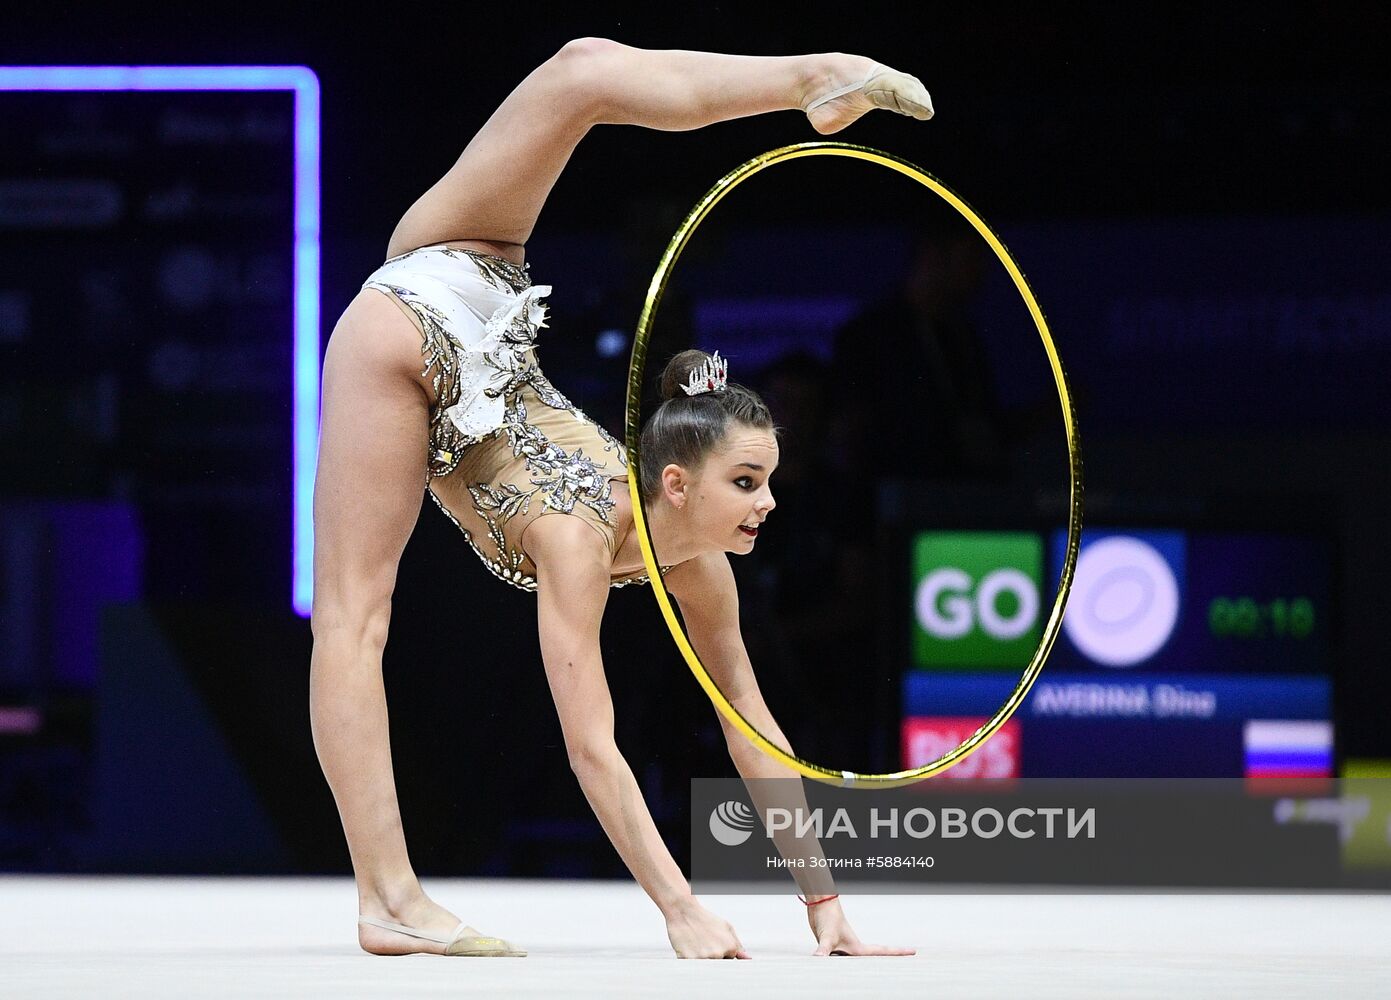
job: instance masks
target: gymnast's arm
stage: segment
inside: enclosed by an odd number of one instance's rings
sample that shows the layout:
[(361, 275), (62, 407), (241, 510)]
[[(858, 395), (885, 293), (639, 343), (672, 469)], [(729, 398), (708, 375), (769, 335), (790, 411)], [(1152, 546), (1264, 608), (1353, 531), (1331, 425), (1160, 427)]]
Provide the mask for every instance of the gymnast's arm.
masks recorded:
[[(711, 552), (679, 564), (665, 574), (664, 581), (677, 602), (693, 647), (726, 698), (754, 728), (790, 754), (790, 746), (762, 698), (740, 631), (737, 586), (725, 552)], [(777, 763), (753, 746), (724, 716), (719, 714), (732, 758), (744, 777), (793, 777), (796, 773)]]
[[(791, 747), (764, 702), (739, 630), (739, 592), (734, 585), (734, 575), (724, 552), (711, 552), (669, 569), (664, 582), (681, 607), (691, 645), (729, 702), (758, 732), (790, 754)], [(792, 868), (809, 904), (823, 902), (807, 908), (807, 923), (817, 939), (817, 955), (909, 955), (915, 950), (863, 942), (854, 932), (835, 894), (836, 888), (827, 868)], [(721, 715), (728, 752), (762, 815), (766, 803), (789, 809), (808, 808), (800, 782), (749, 782), (756, 777), (792, 777), (793, 773), (757, 748)], [(821, 858), (821, 842), (814, 836), (797, 837), (782, 829), (773, 840), (785, 858), (803, 858), (808, 864)]]
[(599, 535), (579, 518), (553, 515), (536, 519), (524, 533), (528, 554), (538, 567), (538, 613), (541, 648), (548, 681), (556, 705), (571, 766), (598, 820), (631, 873), (663, 913), (671, 942), (679, 957), (747, 957), (731, 926), (699, 905), (657, 830), (630, 769), (615, 744), (613, 706), (600, 657), (600, 626), (609, 588), (610, 561)]
[[(737, 586), (726, 554), (714, 551), (681, 564), (666, 573), (665, 582), (678, 603), (691, 645), (728, 702), (765, 738), (788, 753), (794, 753), (763, 698), (740, 633)], [(745, 782), (774, 778), (797, 779), (799, 775), (763, 752), (718, 712), (732, 762)], [(761, 813), (770, 806), (806, 811), (806, 798), (799, 781), (747, 785)], [(823, 855), (816, 837), (796, 838), (786, 829), (775, 836), (775, 843), (784, 857), (801, 857), (809, 864)], [(835, 892), (827, 868), (790, 869), (810, 899)]]
[[(714, 551), (679, 565), (666, 574), (664, 581), (679, 604), (690, 642), (717, 685), (739, 713), (771, 742), (792, 754), (790, 745), (762, 699), (740, 632), (737, 588), (726, 554)], [(826, 867), (791, 868), (809, 903), (820, 903), (807, 908), (808, 924), (817, 941), (816, 955), (913, 955), (914, 949), (862, 942), (851, 927), (835, 894), (834, 883)], [(761, 814), (769, 804), (794, 810), (808, 808), (800, 781), (758, 782), (751, 779), (795, 777), (794, 772), (767, 757), (720, 714), (730, 754)], [(822, 856), (819, 840), (811, 835), (797, 837), (784, 829), (775, 836), (775, 844), (785, 858), (802, 858), (809, 864)]]
[(602, 665), (599, 637), (609, 586), (609, 569), (603, 557), (597, 534), (579, 519), (550, 516), (538, 519), (527, 531), (527, 547), (538, 568), (538, 612), (541, 649), (549, 686), (559, 715), (569, 761), (599, 821), (634, 876), (657, 905), (664, 910), (680, 896), (690, 894), (689, 887), (656, 830), (630, 770), (615, 744), (612, 701)]

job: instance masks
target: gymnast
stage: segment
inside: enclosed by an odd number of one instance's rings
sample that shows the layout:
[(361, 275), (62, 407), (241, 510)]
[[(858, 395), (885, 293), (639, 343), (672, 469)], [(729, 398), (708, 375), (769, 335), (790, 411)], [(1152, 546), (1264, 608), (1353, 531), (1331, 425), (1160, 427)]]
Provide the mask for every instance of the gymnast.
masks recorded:
[[(575, 147), (595, 124), (627, 124), (687, 131), (725, 120), (783, 110), (802, 110), (820, 135), (835, 133), (876, 107), (926, 121), (933, 111), (920, 81), (853, 54), (758, 57), (675, 50), (641, 50), (600, 38), (570, 41), (523, 80), (478, 132), (449, 171), (408, 209), (391, 236), (385, 263), (371, 275), (335, 325), (324, 359), (320, 447), (314, 496), (311, 718), (315, 746), (342, 820), (359, 895), (359, 945), (370, 954), (525, 955), (516, 945), (475, 931), (426, 895), (409, 861), (394, 784), (381, 663), (399, 560), (418, 515), (422, 486), (494, 575), (537, 595), (540, 645), (571, 768), (617, 853), (663, 915), (672, 949), (682, 958), (748, 958), (732, 926), (699, 903), (667, 849), (614, 742), (612, 705), (601, 662), (600, 623), (610, 587), (648, 582), (628, 492), (625, 447), (566, 398), (537, 367), (534, 344), (551, 288), (531, 284), (523, 252), (545, 200)], [(678, 604), (692, 643), (730, 703), (768, 738), (791, 750), (762, 699), (739, 632), (738, 599), (727, 553), (747, 554), (775, 504), (769, 481), (779, 461), (774, 421), (758, 395), (730, 380), (723, 358), (685, 350), (663, 372), (663, 402), (642, 429), (640, 490), (665, 585)], [(817, 955), (912, 954), (858, 940), (833, 892), (805, 898)], [(745, 780), (789, 776), (720, 716), (732, 761)]]

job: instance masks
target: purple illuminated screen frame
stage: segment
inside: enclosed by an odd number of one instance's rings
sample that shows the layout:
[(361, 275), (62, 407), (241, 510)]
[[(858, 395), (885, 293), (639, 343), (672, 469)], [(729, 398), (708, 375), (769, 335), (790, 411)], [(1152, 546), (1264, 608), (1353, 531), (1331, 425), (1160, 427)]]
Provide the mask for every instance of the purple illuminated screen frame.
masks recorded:
[(312, 495), (319, 436), (320, 310), (320, 91), (316, 73), (303, 66), (0, 66), (0, 91), (251, 91), (288, 90), (294, 93), (294, 164), (293, 389), (293, 491), (292, 606), (297, 614), (308, 617), (312, 602), (313, 532)]

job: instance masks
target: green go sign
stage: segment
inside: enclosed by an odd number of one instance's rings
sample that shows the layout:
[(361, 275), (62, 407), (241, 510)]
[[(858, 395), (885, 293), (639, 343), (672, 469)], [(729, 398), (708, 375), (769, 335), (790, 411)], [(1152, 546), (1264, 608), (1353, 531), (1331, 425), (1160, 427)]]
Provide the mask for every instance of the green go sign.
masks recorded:
[(1042, 576), (1043, 550), (1041, 538), (1035, 533), (925, 532), (915, 537), (912, 554), (914, 593), (913, 656), (915, 667), (1018, 669), (1034, 651), (1041, 634), (1040, 600)]

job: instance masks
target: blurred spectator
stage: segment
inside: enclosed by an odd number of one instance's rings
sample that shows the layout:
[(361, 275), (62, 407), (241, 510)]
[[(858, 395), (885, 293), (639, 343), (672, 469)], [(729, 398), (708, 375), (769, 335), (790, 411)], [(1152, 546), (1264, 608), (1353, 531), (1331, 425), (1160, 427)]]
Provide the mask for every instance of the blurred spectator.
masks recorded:
[(872, 305), (838, 332), (834, 345), (832, 389), (843, 463), (864, 489), (854, 491), (858, 500), (872, 504), (871, 480), (887, 476), (921, 479), (950, 479), (1001, 482), (1009, 476), (1008, 418), (999, 405), (983, 342), (970, 314), (970, 304), (979, 292), (990, 259), (985, 245), (974, 231), (958, 220), (956, 225), (932, 224), (919, 234), (903, 280), (890, 298)]
[(845, 491), (859, 488), (846, 483), (833, 464), (828, 446), (828, 370), (812, 354), (798, 353), (780, 358), (756, 382), (779, 427), (779, 465), (771, 481), (777, 505), (753, 558), (731, 560), (739, 579), (745, 642), (770, 705), (799, 756), (836, 766), (867, 770), (876, 747), (872, 715), (876, 690), (891, 682), (864, 676), (874, 661), (875, 627), (871, 566), (874, 538), (868, 527), (845, 519)]

